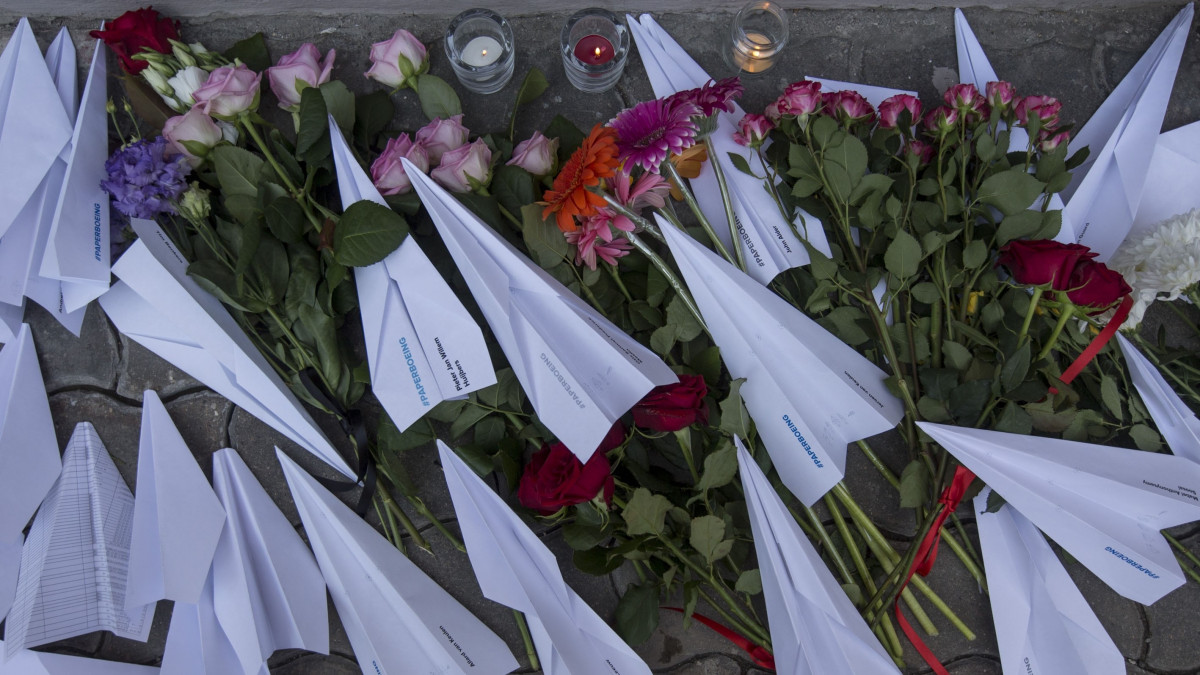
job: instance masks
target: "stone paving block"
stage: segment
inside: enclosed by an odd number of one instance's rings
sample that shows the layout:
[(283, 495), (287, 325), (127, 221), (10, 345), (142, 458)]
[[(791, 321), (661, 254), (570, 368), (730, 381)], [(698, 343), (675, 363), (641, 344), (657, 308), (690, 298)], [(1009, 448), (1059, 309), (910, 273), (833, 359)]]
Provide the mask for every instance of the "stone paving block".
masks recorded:
[[(855, 500), (868, 516), (886, 535), (910, 537), (916, 532), (915, 510), (899, 508), (899, 494), (871, 463), (855, 444), (850, 444), (847, 453), (846, 473), (849, 490)], [(889, 432), (866, 439), (868, 445), (895, 476), (899, 476), (908, 462), (908, 454), (903, 440), (898, 433)]]
[[(672, 669), (693, 660), (697, 654), (722, 655), (735, 657), (745, 654), (738, 647), (709, 628), (693, 620), (685, 629), (682, 614), (673, 611), (659, 610), (659, 627), (648, 641), (636, 647), (637, 653), (656, 671), (688, 673), (686, 669), (677, 671)], [(720, 621), (720, 616), (702, 601), (697, 607), (696, 612)], [(662, 604), (667, 606), (682, 607), (682, 597), (675, 597)]]
[(156, 605), (151, 631), (146, 643), (117, 636), (111, 633), (102, 633), (103, 638), (100, 649), (96, 652), (95, 656), (102, 659), (147, 665), (160, 665), (164, 649), (174, 602), (161, 601)]
[(1069, 555), (1064, 555), (1062, 551), (1055, 546), (1065, 567), (1086, 599), (1110, 637), (1123, 655), (1129, 659), (1138, 659), (1142, 654), (1147, 636), (1139, 604), (1121, 596)]
[[(951, 663), (947, 664), (947, 670), (954, 675), (1002, 675), (1001, 666), (997, 657), (976, 655), (971, 655), (956, 659)], [(915, 675), (919, 673), (923, 675), (932, 671), (926, 664), (920, 661), (920, 667), (911, 667), (906, 671)]]
[(1200, 669), (1200, 626), (1197, 621), (1197, 610), (1200, 606), (1200, 587), (1194, 582), (1189, 582), (1145, 609), (1148, 620), (1148, 631), (1151, 638), (1148, 651), (1142, 665), (1156, 671), (1179, 672), (1190, 672)]
[(272, 675), (358, 675), (363, 672), (355, 662), (342, 656), (334, 655), (324, 655), (296, 650), (288, 650), (279, 652), (268, 661)]
[(64, 328), (48, 313), (33, 302), (27, 302), (25, 321), (30, 324), (47, 391), (52, 392), (65, 388), (82, 386), (109, 389), (116, 383), (119, 357), (116, 335), (99, 306), (94, 303), (87, 308), (80, 336), (76, 337)]
[(654, 672), (672, 675), (740, 675), (743, 670), (742, 664), (730, 657), (718, 654), (693, 657), (687, 662), (673, 668), (663, 669), (655, 669)]
[(121, 335), (120, 340), (121, 354), (120, 369), (115, 390), (118, 395), (131, 399), (141, 401), (145, 389), (154, 389), (162, 399), (167, 399), (182, 392), (202, 388), (204, 385), (131, 339)]
[(140, 429), (140, 407), (133, 406), (104, 394), (90, 391), (68, 391), (50, 396), (50, 408), (60, 449), (65, 447), (79, 422), (88, 421), (92, 423), (128, 486), (133, 486), (136, 478), (138, 441)]
[(228, 446), (228, 436), (226, 428), (234, 406), (226, 399), (210, 391), (203, 391), (195, 394), (188, 394), (165, 403), (168, 413), (186, 443), (211, 480), (211, 462), (208, 458), (216, 451)]

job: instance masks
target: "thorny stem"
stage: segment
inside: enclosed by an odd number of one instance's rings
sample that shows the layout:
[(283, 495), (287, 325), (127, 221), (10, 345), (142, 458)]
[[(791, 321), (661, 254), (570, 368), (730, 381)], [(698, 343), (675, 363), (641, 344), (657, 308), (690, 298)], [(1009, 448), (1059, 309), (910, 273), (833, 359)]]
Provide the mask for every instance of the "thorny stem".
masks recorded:
[[(728, 605), (730, 610), (745, 624), (753, 629), (759, 638), (765, 638), (765, 634), (756, 621), (746, 613), (737, 599), (729, 593), (724, 584), (715, 579), (711, 572), (696, 563), (668, 538), (660, 535), (659, 540), (675, 557), (703, 579), (709, 583)], [(769, 644), (768, 637), (765, 644)]]
[(717, 179), (720, 190), (722, 201), (730, 232), (738, 268), (742, 271), (746, 271), (746, 262), (743, 250), (739, 243), (739, 235), (736, 224), (737, 222), (723, 168), (715, 156), (711, 142), (707, 138), (703, 141), (707, 149), (710, 164)]
[(635, 248), (644, 255), (659, 269), (678, 296), (683, 302), (703, 329), (708, 332), (707, 326), (697, 306), (681, 280), (675, 274), (661, 257), (634, 233), (621, 231), (621, 235), (631, 242)]
[(397, 504), (384, 487), (378, 486), (377, 492), (390, 513), (394, 514), (413, 540), (416, 545), (428, 553), (432, 553), (429, 543), (418, 530), (415, 525), (404, 511)]
[(681, 193), (684, 199), (709, 237), (718, 253), (726, 260), (732, 264), (737, 264), (736, 260), (729, 252), (719, 238), (708, 219), (703, 213), (690, 188), (686, 185), (673, 164), (665, 160), (660, 166), (662, 170)]

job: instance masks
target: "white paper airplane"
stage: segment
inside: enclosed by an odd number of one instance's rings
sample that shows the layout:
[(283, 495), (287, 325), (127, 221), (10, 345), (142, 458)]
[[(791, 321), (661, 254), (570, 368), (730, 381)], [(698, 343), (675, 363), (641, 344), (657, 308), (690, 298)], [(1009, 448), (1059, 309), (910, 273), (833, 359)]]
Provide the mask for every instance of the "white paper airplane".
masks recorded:
[(678, 382), (678, 377), (655, 354), (621, 331), (509, 244), (460, 203), (405, 159), (407, 172), (541, 421), (582, 461), (587, 462), (615, 422), (655, 386)]
[[(974, 84), (980, 93), (986, 95), (986, 87), (989, 82), (1001, 81), (961, 10), (956, 8), (955, 17), (956, 42), (960, 82)], [(1009, 132), (1009, 152), (1024, 152), (1028, 149), (1029, 137), (1025, 129), (1020, 127), (1010, 127)], [(1067, 214), (1063, 212), (1060, 230), (1052, 239), (1062, 243), (1076, 243), (1076, 233)], [(1062, 197), (1056, 193), (1050, 197), (1048, 209), (1061, 211), (1065, 208)], [(1042, 202), (1040, 198), (1029, 208), (1041, 210)], [(1070, 144), (1072, 148), (1081, 147), (1073, 138)]]
[(199, 600), (225, 520), (225, 513), (203, 473), (156, 393), (148, 390), (144, 393), (129, 570), (130, 576), (125, 601), (127, 607), (136, 607), (165, 599), (194, 604)]
[(1155, 366), (1131, 343), (1118, 332), (1117, 341), (1129, 367), (1130, 377), (1157, 427), (1174, 454), (1200, 464), (1200, 421), (1174, 390)]
[[(354, 269), (373, 391), (399, 430), (404, 430), (443, 400), (457, 398), (497, 383), (482, 331), (415, 241), (410, 235), (398, 249), (377, 264)], [(331, 116), (329, 126), (343, 209), (358, 201), (367, 200), (388, 206), (359, 164)]]
[(15, 341), (18, 335), (22, 321), (24, 312), (24, 306), (23, 302), (17, 305), (11, 305), (0, 302), (0, 345)]
[(1097, 260), (1107, 261), (1126, 237), (1139, 209), (1145, 183), (1194, 13), (1194, 4), (1188, 4), (1183, 8), (1072, 140), (1073, 145), (1092, 149), (1088, 159), (1074, 171), (1072, 181), (1062, 195), (1066, 203), (1064, 214), (1075, 227), (1079, 243), (1086, 245), (1099, 254)]
[(1159, 135), (1143, 189), (1136, 216), (1126, 241), (1134, 241), (1151, 233), (1158, 224), (1167, 219), (1200, 207), (1200, 122), (1195, 122)]
[[(733, 137), (744, 111), (735, 104), (733, 113), (718, 113), (718, 127), (710, 136), (712, 151), (711, 161), (720, 162), (732, 202), (738, 232), (748, 274), (764, 285), (784, 270), (808, 264), (810, 256), (797, 234), (805, 238), (812, 247), (829, 256), (830, 250), (821, 221), (800, 209), (790, 224), (764, 186), (765, 169), (757, 153), (734, 142)], [(654, 93), (659, 97), (702, 86), (712, 79), (648, 13), (636, 19), (627, 14), (626, 20), (635, 40)], [(701, 209), (726, 247), (732, 247), (733, 243), (718, 181), (711, 167), (705, 163), (698, 178), (689, 179)], [(748, 175), (737, 169), (729, 157), (730, 153), (741, 155), (760, 178)]]
[(741, 440), (735, 437), (739, 465), (763, 586), (777, 672), (793, 675), (823, 675), (837, 673), (860, 675), (900, 675), (897, 668), (792, 516), (759, 467), (743, 446)]
[(29, 326), (21, 323), (16, 339), (0, 350), (0, 620), (7, 614), (15, 596), (24, 540), (23, 531), (60, 474), (61, 464), (58, 446), (44, 385)]
[(59, 95), (27, 19), (22, 17), (0, 57), (0, 184), (5, 186), (0, 193), (0, 237), (5, 234), (16, 217), (33, 195), (58, 155), (71, 140), (73, 126), (60, 101)]
[[(131, 664), (58, 654), (22, 650), (7, 662), (0, 660), (0, 675), (155, 675), (161, 671), (156, 667)], [(0, 639), (0, 650), (4, 650), (4, 641)]]
[(1122, 675), (1126, 673), (1125, 660), (1051, 548), (1034, 525), (1010, 505), (1004, 505), (995, 513), (987, 513), (987, 500), (991, 489), (986, 489), (973, 501), (988, 580), (990, 599), (1003, 671), (1007, 673), (1052, 673), (1056, 675)]
[(388, 541), (279, 450), (277, 454), (310, 542), (363, 672), (381, 674), (429, 673), (499, 675), (518, 669), (519, 665), (503, 641)]
[(650, 668), (564, 581), (555, 557), (545, 545), (495, 493), (448, 447), (438, 440), (439, 454), (467, 551), (484, 596), (525, 614), (546, 675), (650, 675)]
[(102, 41), (98, 39), (94, 43), (94, 52), (73, 132), (65, 175), (53, 216), (39, 273), (42, 278), (62, 280), (62, 296), (66, 312), (76, 312), (107, 291), (110, 279), (110, 251), (109, 196), (99, 183), (108, 177), (105, 165), (108, 154), (107, 73), (107, 52)]
[(1071, 441), (919, 422), (921, 429), (1120, 595), (1148, 606), (1184, 583), (1185, 577), (1160, 530), (1200, 519), (1200, 466), (1181, 457)]
[(65, 449), (61, 475), (39, 509), (23, 549), (17, 594), (5, 624), (6, 657), (10, 659), (21, 650), (104, 629), (123, 637), (144, 642), (148, 638), (155, 606), (124, 608), (134, 499), (91, 423), (80, 422)]
[(354, 477), (353, 471), (316, 425), (311, 417), (219, 300), (201, 288), (187, 274), (188, 263), (154, 222), (133, 218), (133, 227), (140, 237), (112, 268), (121, 281), (102, 297), (99, 302), (118, 330), (239, 406), (347, 476)]
[[(329, 626), (325, 585), (316, 561), (302, 539), (234, 450), (224, 448), (213, 455), (213, 487), (228, 517), (214, 556), (211, 573), (212, 601), (202, 596), (200, 615), (204, 616), (211, 601), (212, 615), (201, 622), (199, 635), (184, 632), (185, 640), (177, 640), (176, 649), (185, 654), (208, 651), (210, 644), (218, 650), (218, 663), (239, 663), (233, 674), (254, 675), (264, 670), (265, 661), (278, 649), (298, 648), (325, 654), (329, 652)], [(214, 619), (225, 639), (212, 632)], [(210, 675), (226, 675), (227, 670), (209, 670)]]
[(843, 478), (847, 443), (894, 428), (903, 416), (902, 404), (885, 389), (886, 374), (813, 320), (667, 222), (659, 221), (673, 256), (733, 378), (747, 379), (739, 391), (784, 483), (803, 503), (811, 505)]

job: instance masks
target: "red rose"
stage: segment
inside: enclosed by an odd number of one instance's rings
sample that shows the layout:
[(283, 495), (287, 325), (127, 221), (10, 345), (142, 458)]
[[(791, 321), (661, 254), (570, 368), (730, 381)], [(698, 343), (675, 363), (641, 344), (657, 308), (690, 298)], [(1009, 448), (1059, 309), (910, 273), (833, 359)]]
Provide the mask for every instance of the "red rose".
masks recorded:
[(1019, 240), (1010, 242), (1000, 249), (997, 264), (1008, 268), (1015, 282), (1024, 285), (1044, 285), (1049, 284), (1052, 290), (1067, 291), (1075, 285), (1071, 282), (1072, 274), (1078, 266), (1089, 261), (1098, 255), (1085, 246), (1077, 244), (1064, 244), (1049, 240)]
[(583, 464), (562, 442), (545, 445), (531, 457), (520, 480), (517, 493), (519, 502), (524, 506), (545, 515), (551, 515), (564, 507), (587, 502), (601, 495), (606, 503), (611, 503), (615, 485), (605, 447), (616, 436), (616, 442), (607, 449), (620, 444), (624, 437), (624, 431), (618, 422), (592, 457)]
[(120, 58), (124, 71), (135, 75), (149, 66), (147, 62), (130, 58), (142, 52), (145, 47), (162, 54), (171, 53), (169, 39), (179, 40), (179, 22), (159, 15), (157, 11), (148, 7), (143, 9), (128, 11), (106, 25), (106, 30), (94, 30), (89, 33), (91, 37), (101, 39)]
[(1096, 314), (1104, 311), (1133, 291), (1119, 273), (1109, 268), (1105, 264), (1086, 259), (1080, 263), (1071, 274), (1067, 294), (1070, 301), (1077, 306), (1084, 308), (1095, 308), (1089, 314)]
[(708, 391), (703, 377), (698, 375), (681, 375), (678, 383), (656, 387), (632, 408), (635, 425), (656, 431), (675, 431), (689, 426), (695, 423), (706, 424), (708, 417), (707, 408), (703, 400)]

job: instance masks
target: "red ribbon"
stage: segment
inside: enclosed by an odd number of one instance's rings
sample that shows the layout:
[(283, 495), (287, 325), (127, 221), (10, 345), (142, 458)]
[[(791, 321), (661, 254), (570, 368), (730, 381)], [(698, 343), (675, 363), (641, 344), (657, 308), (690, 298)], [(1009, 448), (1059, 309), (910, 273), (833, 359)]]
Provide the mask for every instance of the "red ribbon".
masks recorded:
[[(931, 571), (936, 558), (943, 524), (955, 511), (965, 496), (967, 491), (975, 476), (970, 470), (960, 464), (956, 469), (952, 482), (943, 492), (938, 501), (943, 506), (919, 547), (917, 553), (900, 589), (901, 594), (915, 573), (925, 577)], [(898, 592), (894, 607), (894, 614), (903, 632), (932, 670), (935, 675), (949, 675), (946, 669), (921, 639), (902, 613), (900, 605), (900, 596)]]
[[(756, 665), (774, 670), (775, 665), (772, 653), (765, 648), (754, 643), (746, 637), (710, 618), (698, 613), (692, 613), (693, 618), (728, 640), (748, 654)], [(663, 608), (683, 614), (685, 610), (675, 607), (665, 607)]]
[[(1061, 376), (1060, 380), (1065, 384), (1069, 384), (1093, 360), (1114, 335), (1128, 316), (1132, 307), (1133, 301), (1131, 295), (1126, 295), (1121, 302), (1112, 318)], [(1052, 386), (1048, 389), (1051, 394), (1058, 394), (1058, 389)]]

